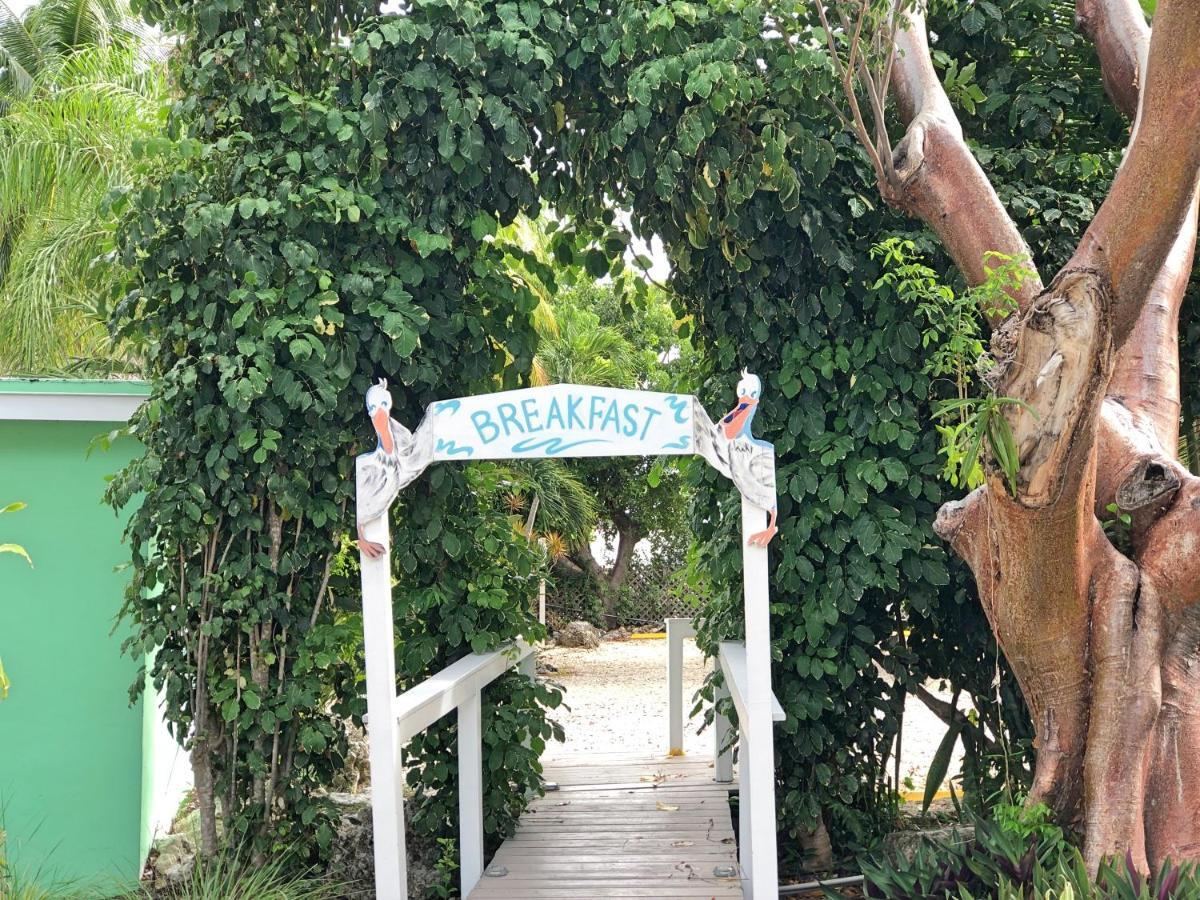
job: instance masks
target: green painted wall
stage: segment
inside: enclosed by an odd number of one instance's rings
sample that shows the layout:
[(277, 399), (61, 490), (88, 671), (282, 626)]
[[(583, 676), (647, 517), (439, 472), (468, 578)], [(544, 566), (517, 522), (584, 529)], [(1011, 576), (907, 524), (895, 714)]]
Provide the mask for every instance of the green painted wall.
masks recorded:
[[(143, 762), (150, 750), (143, 742), (143, 703), (130, 706), (127, 691), (137, 674), (138, 664), (120, 652), (121, 632), (112, 634), (127, 578), (113, 568), (129, 560), (121, 541), (122, 523), (102, 501), (106, 477), (121, 468), (139, 449), (129, 438), (86, 456), (92, 438), (117, 426), (110, 422), (0, 421), (0, 505), (19, 500), (29, 504), (25, 510), (0, 517), (0, 540), (22, 543), (35, 561), (32, 569), (17, 556), (0, 556), (0, 655), (13, 685), (8, 699), (0, 703), (0, 826), (7, 831), (7, 860), (18, 872), (37, 873), (40, 883), (79, 878), (87, 886), (136, 879), (143, 856)], [(90, 386), (85, 392), (66, 384), (58, 389), (79, 393), (111, 390)], [(0, 402), (14, 388), (0, 384)], [(128, 385), (113, 387), (112, 393), (130, 393)]]

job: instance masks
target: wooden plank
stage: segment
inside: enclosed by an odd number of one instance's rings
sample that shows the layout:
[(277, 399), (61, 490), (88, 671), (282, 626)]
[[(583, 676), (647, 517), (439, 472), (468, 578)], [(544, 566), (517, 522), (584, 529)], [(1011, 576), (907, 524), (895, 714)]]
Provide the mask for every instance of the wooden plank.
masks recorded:
[(693, 898), (743, 898), (742, 891), (738, 885), (681, 884), (668, 886), (652, 885), (636, 882), (594, 883), (584, 887), (550, 886), (538, 881), (515, 881), (509, 882), (505, 879), (495, 879), (495, 884), (489, 883), (492, 879), (485, 879), (471, 895), (472, 900), (549, 900), (596, 900), (614, 898), (638, 898), (653, 897), (686, 900)]
[(603, 759), (575, 758), (546, 766), (547, 777), (559, 782), (560, 790), (535, 800), (522, 817), (515, 834), (501, 846), (489, 866), (489, 871), (507, 870), (506, 876), (482, 878), (470, 895), (470, 900), (607, 900), (611, 898), (678, 898), (682, 900), (732, 900), (743, 896), (739, 877), (716, 877), (716, 867), (737, 867), (736, 847), (728, 801), (728, 785), (714, 783), (712, 762), (696, 759), (611, 756)]

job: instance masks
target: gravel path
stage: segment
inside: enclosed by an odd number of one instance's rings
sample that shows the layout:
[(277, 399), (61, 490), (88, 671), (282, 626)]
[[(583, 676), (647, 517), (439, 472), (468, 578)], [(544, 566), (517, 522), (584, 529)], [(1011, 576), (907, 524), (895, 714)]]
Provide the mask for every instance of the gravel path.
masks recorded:
[[(668, 742), (666, 668), (667, 643), (661, 639), (605, 641), (595, 650), (553, 647), (539, 651), (539, 663), (557, 668), (545, 676), (565, 688), (564, 705), (551, 714), (566, 730), (566, 743), (550, 743), (542, 758), (548, 761), (579, 753), (665, 755)], [(906, 707), (901, 776), (911, 779), (914, 789), (920, 789), (933, 754), (945, 733), (945, 725), (918, 700), (910, 697)], [(707, 667), (702, 656), (691, 639), (684, 641), (684, 716), (691, 712), (693, 694), (700, 687)], [(708, 756), (712, 751), (712, 730), (697, 733), (703, 718), (685, 720), (684, 747), (687, 756)], [(961, 743), (949, 772), (957, 773), (961, 756)]]
[[(603, 641), (598, 649), (550, 648), (539, 652), (539, 662), (557, 668), (545, 676), (565, 688), (564, 705), (551, 714), (566, 730), (566, 743), (550, 743), (542, 758), (554, 759), (582, 753), (666, 755), (668, 742), (667, 649), (665, 639), (628, 640), (623, 641)], [(704, 660), (691, 639), (684, 641), (683, 691), (685, 719), (692, 706), (692, 698), (706, 674)], [(684, 747), (686, 755), (711, 753), (711, 732), (696, 734), (701, 718), (685, 722)]]

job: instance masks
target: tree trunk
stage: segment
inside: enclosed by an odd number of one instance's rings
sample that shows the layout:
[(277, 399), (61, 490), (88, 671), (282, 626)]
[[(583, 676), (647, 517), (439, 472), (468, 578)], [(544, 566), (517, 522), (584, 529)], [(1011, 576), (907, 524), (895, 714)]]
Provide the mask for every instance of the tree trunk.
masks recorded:
[(805, 871), (814, 872), (830, 871), (834, 865), (832, 846), (830, 837), (822, 815), (812, 830), (800, 832), (798, 839), (803, 859), (802, 865)]
[(575, 574), (584, 573), (588, 575), (599, 592), (607, 625), (614, 628), (617, 623), (617, 609), (621, 590), (629, 573), (636, 545), (643, 538), (640, 530), (629, 520), (616, 521), (618, 539), (616, 556), (611, 568), (605, 569), (595, 558), (588, 544), (582, 544), (572, 552), (572, 558), (563, 568)]
[(212, 752), (207, 738), (198, 734), (194, 739), (190, 754), (193, 771), (193, 776), (200, 821), (200, 857), (207, 859), (213, 857), (217, 850), (218, 838), (216, 808), (216, 800), (212, 767)]
[[(996, 396), (1023, 401), (1001, 407), (1019, 453), (1014, 492), (988, 448), (985, 486), (940, 510), (935, 528), (971, 566), (985, 613), (1020, 685), (1036, 725), (1038, 754), (1030, 802), (1049, 803), (1063, 823), (1082, 830), (1085, 856), (1093, 870), (1103, 858), (1129, 856), (1143, 872), (1163, 861), (1200, 860), (1200, 565), (1200, 481), (1177, 460), (1179, 417), (1178, 316), (1196, 241), (1196, 190), (1200, 164), (1200, 4), (1187, 0), (1160, 0), (1151, 34), (1136, 0), (1077, 0), (1077, 22), (1096, 43), (1108, 95), (1134, 120), (1128, 153), (1108, 195), (1072, 258), (1046, 289), (1031, 279), (1014, 295), (1019, 309), (993, 333), (988, 381)], [(918, 7), (897, 31), (894, 92), (908, 133), (876, 169), (884, 199), (928, 223), (972, 284), (985, 278), (984, 254), (991, 249), (1011, 254), (1026, 246), (972, 155), (930, 61), (923, 10)], [(1112, 503), (1131, 518), (1130, 546), (1116, 547), (1100, 524)]]

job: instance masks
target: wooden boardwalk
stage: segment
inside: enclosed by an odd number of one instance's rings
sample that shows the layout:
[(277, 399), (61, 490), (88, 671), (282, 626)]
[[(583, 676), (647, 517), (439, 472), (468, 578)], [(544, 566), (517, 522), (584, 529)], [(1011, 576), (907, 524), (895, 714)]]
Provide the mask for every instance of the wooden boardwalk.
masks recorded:
[(743, 898), (740, 877), (714, 875), (717, 866), (737, 874), (737, 853), (728, 801), (729, 786), (714, 783), (712, 759), (622, 756), (590, 756), (568, 757), (545, 763), (546, 779), (558, 783), (559, 789), (535, 801), (522, 817), (516, 834), (501, 846), (479, 883), (470, 893), (470, 900), (573, 900), (585, 898), (677, 898), (684, 900)]

